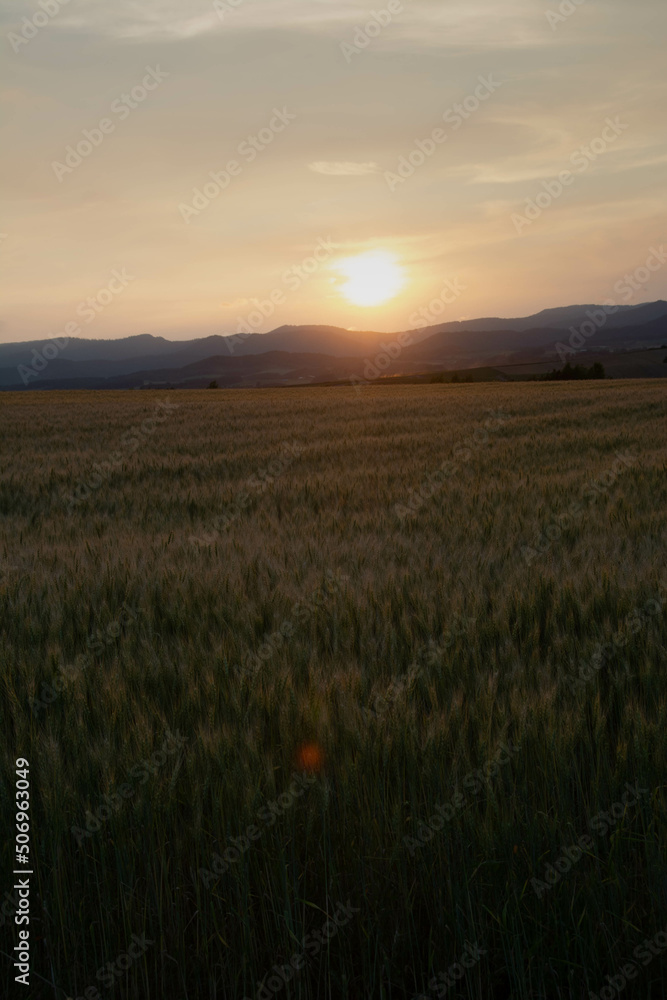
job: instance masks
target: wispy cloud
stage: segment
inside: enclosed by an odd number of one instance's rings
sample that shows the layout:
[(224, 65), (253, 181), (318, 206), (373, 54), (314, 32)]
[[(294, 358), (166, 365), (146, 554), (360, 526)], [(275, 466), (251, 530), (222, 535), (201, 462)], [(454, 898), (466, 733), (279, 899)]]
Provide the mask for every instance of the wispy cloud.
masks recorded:
[[(274, 0), (244, 0), (229, 6), (229, 13), (222, 17), (211, 0), (196, 0), (186, 12), (182, 0), (116, 0), (113, 4), (105, 0), (69, 0), (68, 5), (54, 21), (54, 28), (64, 31), (104, 36), (124, 42), (172, 42), (189, 39), (209, 32), (256, 31), (283, 29), (292, 30), (322, 28), (338, 23), (344, 25), (356, 23), (366, 9), (356, 0), (341, 3), (330, 0), (284, 0), (279, 4)], [(0, 22), (13, 21), (23, 15), (23, 4), (8, 0), (7, 6), (0, 16)]]
[[(113, 6), (105, 0), (68, 0), (67, 5), (61, 0), (62, 5), (56, 15), (51, 15), (50, 29), (68, 34), (85, 34), (132, 42), (175, 41), (187, 39), (221, 27), (221, 23), (212, 3), (200, 0), (194, 5), (195, 9), (185, 12), (182, 5), (172, 0), (149, 0), (141, 3), (136, 0), (118, 0)], [(0, 15), (0, 24), (9, 27), (20, 27), (22, 17), (26, 15), (26, 4), (14, 0), (5, 0)]]
[[(588, 0), (552, 32), (544, 10), (560, 8), (560, 0), (505, 0), (424, 0), (402, 0), (402, 11), (347, 64), (340, 46), (361, 37), (377, 5), (361, 0), (66, 0), (44, 25), (41, 0), (0, 0), (0, 34), (5, 34), (5, 84), (0, 101), (11, 109), (6, 128), (4, 186), (13, 195), (2, 204), (3, 253), (11, 258), (12, 280), (6, 290), (0, 339), (42, 339), (120, 259), (143, 282), (96, 321), (95, 337), (147, 332), (182, 338), (234, 330), (246, 296), (265, 297), (322, 237), (336, 242), (341, 257), (386, 249), (405, 263), (409, 278), (401, 297), (373, 313), (374, 329), (403, 330), (411, 312), (440, 292), (444, 275), (458, 277), (476, 291), (473, 315), (519, 315), (537, 311), (547, 302), (605, 299), (610, 274), (622, 273), (665, 231), (664, 178), (667, 147), (662, 121), (667, 89), (663, 71), (666, 0), (634, 0), (631, 5)], [(220, 198), (184, 244), (179, 202), (224, 169), (242, 145), (251, 157), (275, 108), (299, 115), (293, 129), (245, 168), (232, 197)], [(606, 119), (618, 116), (630, 126), (530, 233), (519, 241), (508, 219), (561, 171), (572, 168), (571, 155), (600, 135)], [(150, 67), (170, 73), (166, 83), (77, 169), (66, 185), (53, 185), (52, 163), (69, 146), (86, 149), (115, 98), (131, 92)], [(322, 274), (301, 286), (270, 323), (326, 322), (343, 327), (363, 326), (357, 311)], [(417, 161), (449, 108), (462, 123), (419, 169), (419, 176), (392, 198), (382, 175), (410, 150)], [(473, 114), (468, 109), (480, 77), (491, 75), (504, 83), (493, 103)], [(656, 275), (655, 296), (667, 296), (666, 276)], [(19, 47), (6, 40), (9, 31), (22, 35)]]
[[(127, 43), (154, 42), (176, 42), (208, 33), (283, 31), (328, 33), (364, 25), (369, 19), (369, 10), (365, 0), (269, 0), (241, 0), (226, 7), (225, 0), (220, 0), (220, 10), (216, 10), (213, 0), (195, 0), (186, 6), (179, 0), (69, 0), (52, 23), (57, 31), (103, 36)], [(444, 7), (436, 0), (409, 0), (379, 47), (383, 49), (447, 46), (483, 49), (509, 45), (519, 47), (537, 44), (553, 44), (553, 33), (532, 14), (525, 0), (510, 0), (499, 18), (496, 0), (468, 0), (467, 5), (455, 1)], [(23, 0), (5, 0), (0, 16), (0, 23), (19, 21), (25, 13)]]
[(378, 165), (374, 162), (362, 162), (362, 163), (347, 161), (317, 161), (309, 164), (307, 168), (316, 173), (332, 176), (361, 176), (375, 173), (379, 171)]
[(246, 298), (238, 297), (233, 299), (221, 301), (220, 306), (226, 309), (235, 309), (243, 307), (249, 304), (249, 300)]

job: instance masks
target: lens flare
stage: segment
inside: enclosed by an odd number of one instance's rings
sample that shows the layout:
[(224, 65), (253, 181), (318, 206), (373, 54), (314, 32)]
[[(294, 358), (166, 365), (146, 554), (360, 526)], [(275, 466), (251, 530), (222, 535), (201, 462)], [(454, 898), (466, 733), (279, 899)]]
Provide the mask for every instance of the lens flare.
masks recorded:
[(321, 748), (316, 743), (310, 742), (301, 745), (298, 749), (296, 755), (296, 764), (299, 770), (318, 773), (322, 769), (324, 762), (324, 756)]

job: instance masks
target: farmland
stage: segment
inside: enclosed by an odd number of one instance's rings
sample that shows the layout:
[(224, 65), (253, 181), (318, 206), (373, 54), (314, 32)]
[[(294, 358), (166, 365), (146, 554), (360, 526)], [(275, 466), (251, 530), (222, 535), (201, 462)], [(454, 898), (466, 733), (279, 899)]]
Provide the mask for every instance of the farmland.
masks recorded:
[[(1, 395), (0, 566), (2, 665), (0, 794), (5, 815), (13, 813), (15, 759), (30, 761), (33, 886), (31, 929), (34, 969), (30, 996), (196, 1000), (459, 997), (475, 1000), (589, 997), (635, 962), (622, 996), (655, 1000), (666, 995), (667, 849), (667, 569), (667, 392), (661, 380), (616, 382), (374, 386), (234, 391), (41, 392)], [(5, 896), (1, 949), (12, 953), (13, 903)], [(4, 885), (11, 897), (12, 847), (8, 837), (0, 852)], [(14, 996), (14, 972), (4, 963), (3, 995)]]

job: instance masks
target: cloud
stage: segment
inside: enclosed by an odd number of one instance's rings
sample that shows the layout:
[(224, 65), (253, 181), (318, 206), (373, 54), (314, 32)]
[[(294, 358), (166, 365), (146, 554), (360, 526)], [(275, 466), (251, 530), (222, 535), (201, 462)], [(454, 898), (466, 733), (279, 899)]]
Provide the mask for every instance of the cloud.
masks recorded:
[[(329, 0), (281, 0), (280, 5), (274, 0), (196, 0), (192, 11), (179, 0), (60, 0), (61, 4), (67, 4), (51, 23), (56, 30), (77, 34), (104, 36), (125, 43), (152, 43), (185, 41), (200, 35), (233, 31), (252, 32), (273, 31), (277, 29), (327, 32), (333, 24), (348, 27), (357, 23), (366, 15), (362, 0), (346, 0), (340, 3)], [(24, 14), (24, 0), (5, 0), (0, 13), (0, 24), (18, 27)]]
[[(146, 0), (145, 4), (137, 0), (117, 0), (117, 4), (111, 4), (106, 0), (60, 0), (61, 4), (68, 3), (55, 14), (50, 14), (49, 28), (65, 33), (104, 36), (120, 41), (133, 42), (172, 41), (184, 40), (221, 28), (221, 21), (212, 4), (202, 3), (200, 12), (183, 12), (183, 5), (174, 0)], [(17, 3), (13, 0), (6, 0), (0, 15), (0, 24), (20, 30), (21, 16), (25, 14), (24, 3)]]
[(378, 172), (380, 167), (374, 162), (368, 162), (360, 163), (348, 161), (316, 161), (308, 165), (308, 168), (315, 173), (332, 176), (359, 176), (371, 174)]
[[(635, 0), (631, 5), (589, 0), (552, 32), (544, 10), (558, 10), (561, 0), (446, 0), (403, 0), (401, 12), (347, 64), (342, 49), (388, 0), (219, 0), (134, 0), (67, 0), (34, 38), (6, 61), (1, 106), (9, 109), (3, 178), (13, 197), (4, 203), (0, 229), (10, 234), (1, 246), (13, 269), (0, 340), (39, 338), (57, 330), (112, 269), (125, 266), (137, 277), (136, 288), (96, 320), (94, 336), (113, 337), (141, 332), (207, 336), (247, 307), (246, 294), (265, 300), (287, 269), (311, 254), (319, 238), (331, 238), (342, 257), (384, 247), (410, 262), (412, 286), (405, 294), (406, 315), (394, 305), (378, 312), (377, 328), (405, 329), (411, 309), (440, 291), (443, 274), (461, 277), (474, 291), (473, 315), (521, 315), (556, 301), (590, 301), (608, 296), (608, 279), (645, 261), (651, 243), (667, 231), (664, 191), (667, 140), (660, 122), (667, 91), (663, 76), (666, 0)], [(608, 115), (632, 126), (519, 241), (510, 218), (550, 180), (569, 167), (572, 153), (598, 136)], [(112, 101), (139, 83), (148, 64), (168, 71), (169, 80), (110, 136), (62, 186), (49, 166), (108, 113)], [(247, 164), (231, 189), (185, 230), (179, 208), (238, 152), (241, 141), (267, 127), (276, 106), (297, 114), (299, 121)], [(382, 175), (441, 124), (444, 111), (464, 101), (490, 73), (504, 85), (488, 103), (448, 133), (448, 141), (392, 196)], [(346, 327), (362, 321), (323, 274), (302, 287), (272, 319), (272, 324), (319, 321)], [(0, 34), (16, 31), (48, 0), (1, 0)], [(656, 274), (655, 295), (667, 297), (666, 276)]]
[(222, 308), (231, 309), (235, 309), (243, 307), (249, 304), (249, 300), (246, 298), (238, 298), (231, 300), (225, 300), (220, 303)]

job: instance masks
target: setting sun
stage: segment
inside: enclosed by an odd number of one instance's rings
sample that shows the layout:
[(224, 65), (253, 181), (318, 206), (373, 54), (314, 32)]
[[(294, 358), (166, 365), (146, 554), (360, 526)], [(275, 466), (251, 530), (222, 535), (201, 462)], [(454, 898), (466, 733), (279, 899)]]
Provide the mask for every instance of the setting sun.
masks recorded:
[(373, 251), (339, 261), (334, 267), (348, 279), (341, 288), (342, 295), (350, 302), (359, 306), (372, 306), (381, 304), (395, 297), (404, 285), (405, 281), (403, 271), (393, 254), (385, 251)]

